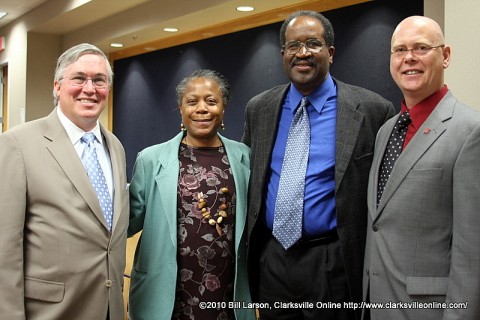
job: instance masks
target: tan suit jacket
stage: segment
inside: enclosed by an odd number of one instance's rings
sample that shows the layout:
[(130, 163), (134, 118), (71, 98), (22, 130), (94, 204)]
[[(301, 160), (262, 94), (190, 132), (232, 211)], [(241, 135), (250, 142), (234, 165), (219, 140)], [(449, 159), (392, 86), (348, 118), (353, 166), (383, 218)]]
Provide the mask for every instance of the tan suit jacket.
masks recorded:
[(111, 320), (123, 319), (123, 304), (122, 291), (129, 203), (127, 186), (124, 149), (118, 139), (108, 131), (101, 129), (107, 145), (112, 165), (114, 188), (114, 216), (112, 234), (108, 231), (98, 200), (84, 168), (54, 109), (50, 116), (15, 127), (0, 136), (0, 319), (16, 320), (21, 319), (49, 319), (88, 320), (107, 319), (107, 311)]

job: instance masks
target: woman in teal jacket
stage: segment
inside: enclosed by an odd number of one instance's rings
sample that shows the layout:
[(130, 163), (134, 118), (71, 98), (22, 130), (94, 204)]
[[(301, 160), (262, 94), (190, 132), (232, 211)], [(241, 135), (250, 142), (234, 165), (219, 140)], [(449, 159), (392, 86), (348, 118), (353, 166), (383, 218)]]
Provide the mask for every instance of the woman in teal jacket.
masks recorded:
[(129, 320), (197, 319), (202, 320), (227, 319), (248, 320), (255, 319), (254, 309), (242, 308), (251, 302), (246, 271), (245, 243), (247, 189), (249, 174), (249, 149), (244, 144), (227, 139), (217, 133), (218, 128), (223, 126), (223, 112), (230, 98), (230, 88), (225, 78), (217, 72), (208, 70), (198, 70), (181, 82), (177, 87), (178, 102), (182, 119), (182, 132), (167, 142), (147, 148), (138, 154), (130, 187), (131, 206), (129, 236), (142, 232), (136, 251), (132, 271), (129, 298)]

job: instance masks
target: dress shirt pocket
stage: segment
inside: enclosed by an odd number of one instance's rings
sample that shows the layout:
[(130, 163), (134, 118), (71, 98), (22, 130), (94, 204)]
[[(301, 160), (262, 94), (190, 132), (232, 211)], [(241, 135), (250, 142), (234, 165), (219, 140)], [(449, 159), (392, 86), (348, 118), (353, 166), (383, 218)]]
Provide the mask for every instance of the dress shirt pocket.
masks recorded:
[(446, 295), (448, 283), (448, 277), (406, 277), (406, 287), (408, 295)]
[(63, 300), (65, 291), (65, 284), (61, 282), (48, 281), (39, 279), (25, 277), (24, 281), (25, 291), (25, 297), (28, 298), (45, 301), (52, 302), (60, 302)]

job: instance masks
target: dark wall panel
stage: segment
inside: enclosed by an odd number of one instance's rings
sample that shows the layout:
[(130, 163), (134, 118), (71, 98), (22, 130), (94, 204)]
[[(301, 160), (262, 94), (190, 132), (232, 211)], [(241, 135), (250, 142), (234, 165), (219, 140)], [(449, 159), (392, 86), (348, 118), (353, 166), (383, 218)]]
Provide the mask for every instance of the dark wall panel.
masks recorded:
[[(233, 98), (225, 113), (225, 122), (226, 130), (221, 133), (232, 139), (240, 140), (243, 132), (244, 107), (251, 97), (274, 86), (289, 82), (283, 71), (278, 34), (281, 22), (261, 27), (170, 48), (115, 61), (114, 66), (115, 75), (113, 97), (113, 130), (124, 145), (127, 155), (127, 172), (130, 176), (137, 153), (145, 147), (166, 141), (179, 132), (181, 122), (176, 101), (175, 88), (180, 81), (196, 69), (205, 68), (217, 70), (225, 75), (232, 86)], [(381, 94), (398, 106), (401, 98), (401, 94), (392, 80), (389, 71), (389, 59), (390, 37), (396, 24), (406, 16), (423, 13), (423, 1), (396, 2), (381, 0), (325, 12), (325, 16), (331, 20), (335, 31), (335, 48), (334, 63), (331, 69), (332, 75), (345, 82), (365, 87)]]

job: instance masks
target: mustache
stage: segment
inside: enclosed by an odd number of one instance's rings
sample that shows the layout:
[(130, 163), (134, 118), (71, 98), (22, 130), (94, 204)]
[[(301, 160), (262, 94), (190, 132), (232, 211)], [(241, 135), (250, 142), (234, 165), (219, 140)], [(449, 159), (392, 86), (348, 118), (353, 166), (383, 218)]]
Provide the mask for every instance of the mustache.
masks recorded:
[(306, 61), (309, 66), (314, 67), (316, 66), (316, 62), (314, 58), (312, 57), (304, 58), (300, 58), (296, 57), (291, 61), (290, 66), (292, 67), (300, 63), (303, 64), (305, 64)]

